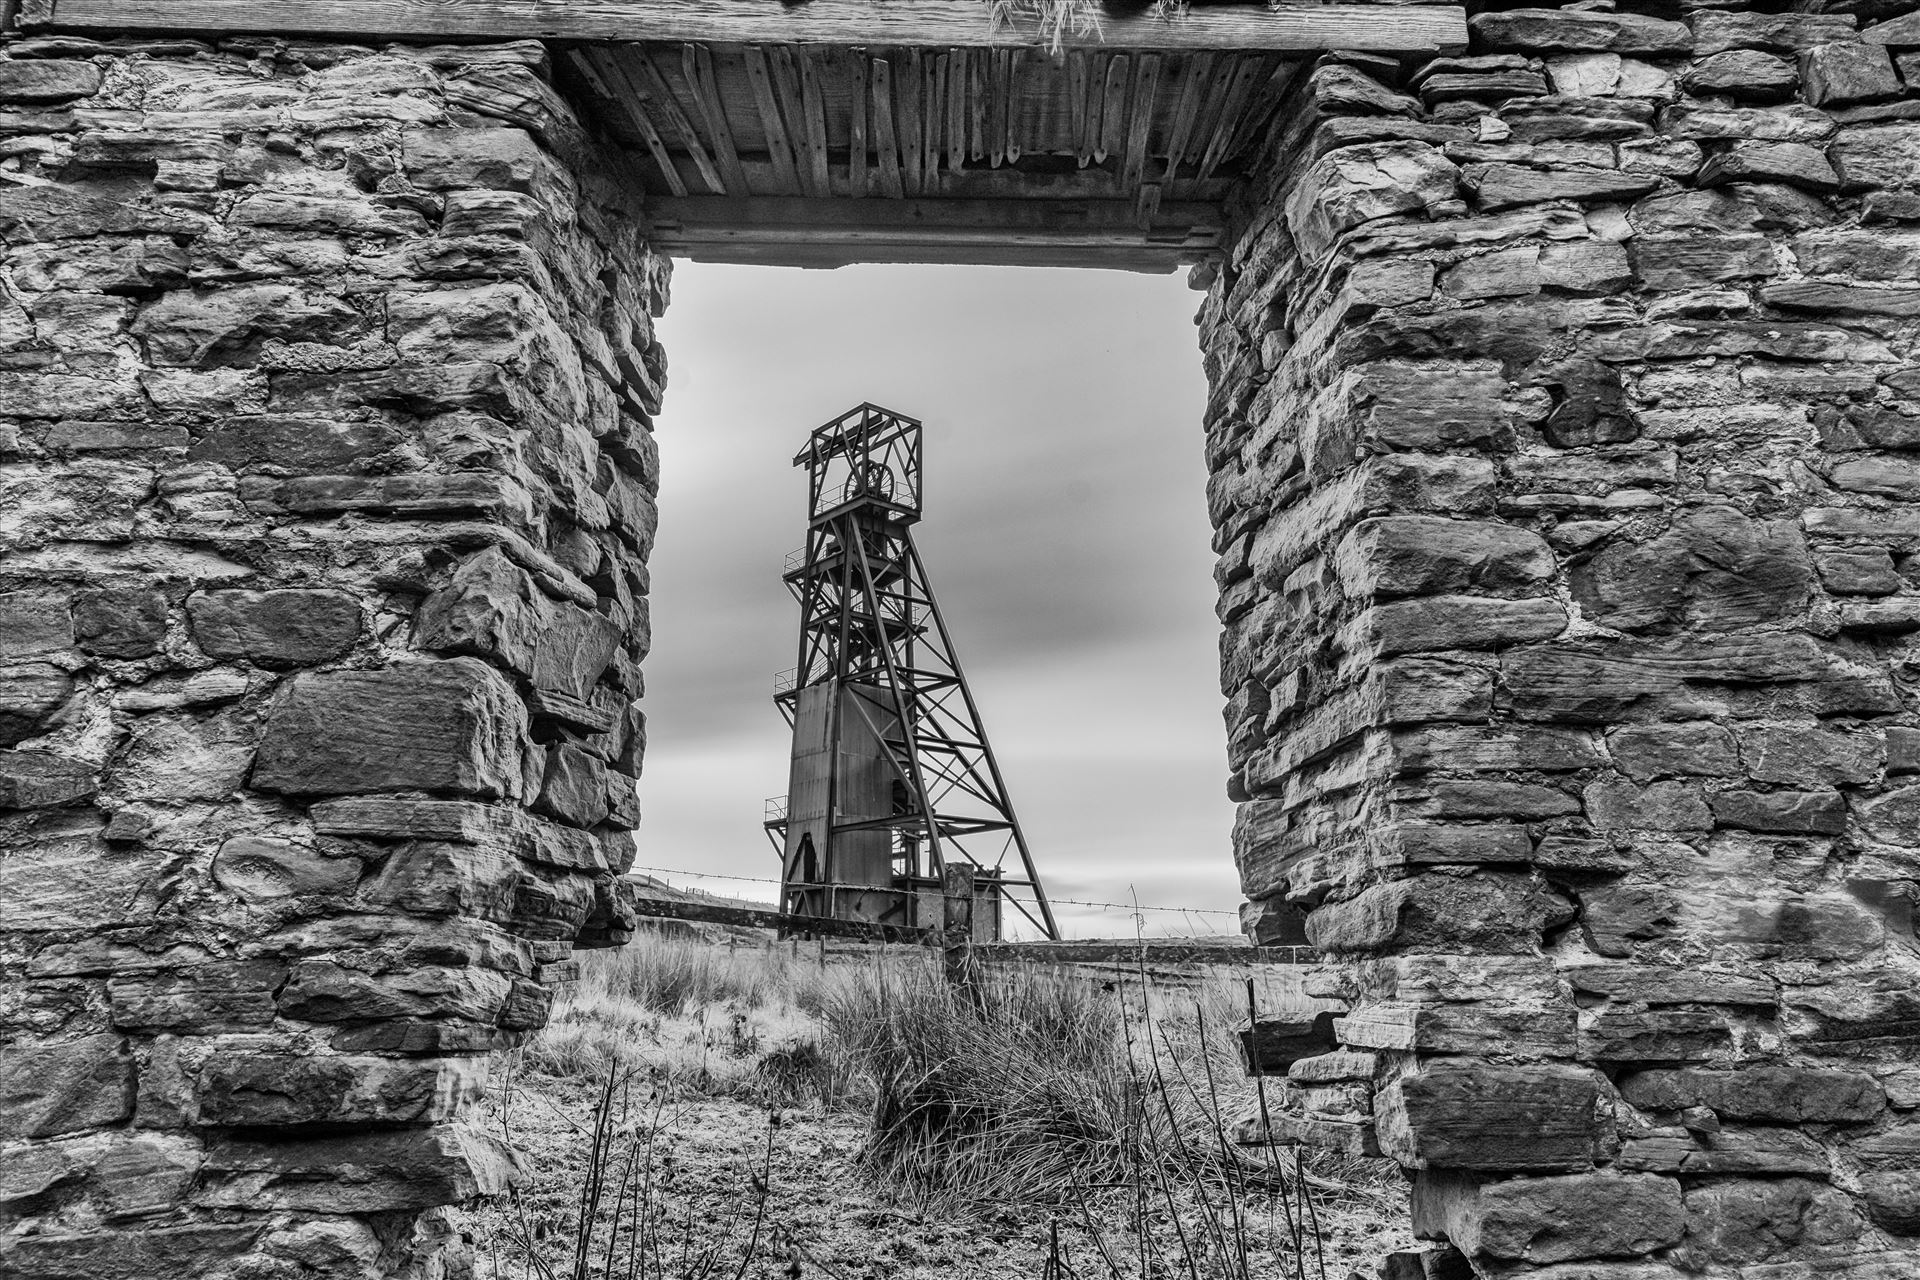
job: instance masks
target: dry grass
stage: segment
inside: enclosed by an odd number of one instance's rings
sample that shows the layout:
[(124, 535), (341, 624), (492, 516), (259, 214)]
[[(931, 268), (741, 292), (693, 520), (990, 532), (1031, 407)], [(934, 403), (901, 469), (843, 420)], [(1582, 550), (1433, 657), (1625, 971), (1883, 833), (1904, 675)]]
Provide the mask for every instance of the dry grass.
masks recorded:
[(618, 1067), (637, 1067), (697, 1094), (739, 1097), (778, 1103), (813, 1097), (836, 1103), (849, 1084), (841, 1068), (821, 1053), (819, 1016), (830, 991), (846, 978), (780, 949), (714, 944), (642, 934), (625, 948), (588, 956), (581, 982), (558, 1002), (546, 1030), (522, 1051), (522, 1069), (544, 1076), (604, 1078)]
[[(759, 1199), (746, 1215), (737, 1195), (702, 1208), (672, 1200), (674, 1115), (714, 1098), (757, 1106), (771, 1144), (784, 1107), (824, 1118), (851, 1111), (870, 1118), (858, 1165), (877, 1194), (925, 1222), (1039, 1213), (1049, 1225), (1038, 1274), (1120, 1280), (1144, 1277), (1322, 1280), (1327, 1216), (1390, 1218), (1400, 1212), (1384, 1170), (1244, 1152), (1227, 1139), (1231, 1122), (1255, 1110), (1259, 1097), (1239, 1065), (1234, 1037), (1247, 1009), (1244, 985), (1228, 979), (1164, 990), (1123, 969), (1101, 976), (994, 965), (971, 996), (949, 990), (932, 955), (914, 951), (828, 965), (784, 951), (644, 937), (622, 951), (589, 957), (583, 981), (561, 1000), (548, 1029), (520, 1053), (515, 1067), (527, 1096), (542, 1106), (569, 1095), (589, 1157), (582, 1194), (545, 1195), (538, 1228), (506, 1224), (509, 1251), (530, 1277), (755, 1274), (778, 1260), (780, 1206), (766, 1204), (767, 1164), (743, 1178)], [(668, 1266), (670, 1218), (679, 1212), (708, 1218), (701, 1266)], [(539, 1259), (566, 1244), (576, 1256)], [(614, 1265), (624, 1239), (628, 1268)]]

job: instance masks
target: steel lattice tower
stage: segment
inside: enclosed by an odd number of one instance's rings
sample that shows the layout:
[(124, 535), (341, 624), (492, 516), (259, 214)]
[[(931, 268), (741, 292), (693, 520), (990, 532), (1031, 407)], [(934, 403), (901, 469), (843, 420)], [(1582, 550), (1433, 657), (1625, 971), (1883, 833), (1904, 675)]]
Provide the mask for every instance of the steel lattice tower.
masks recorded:
[(793, 464), (809, 471), (807, 545), (790, 559), (784, 580), (801, 607), (798, 664), (780, 681), (775, 700), (794, 732), (789, 795), (775, 806), (766, 825), (782, 857), (782, 906), (790, 912), (924, 926), (940, 923), (942, 872), (964, 860), (977, 867), (976, 937), (1000, 936), (1008, 908), (1053, 939), (1058, 930), (910, 531), (921, 517), (922, 423), (867, 403), (816, 429)]

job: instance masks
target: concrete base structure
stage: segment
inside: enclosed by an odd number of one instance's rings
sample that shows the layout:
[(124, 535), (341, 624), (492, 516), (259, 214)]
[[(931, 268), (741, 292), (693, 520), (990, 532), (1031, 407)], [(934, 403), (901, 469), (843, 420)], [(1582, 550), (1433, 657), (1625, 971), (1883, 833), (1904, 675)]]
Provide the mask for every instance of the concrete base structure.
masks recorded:
[[(1315, 981), (1347, 1006), (1336, 1052), (1296, 1062), (1269, 1137), (1394, 1158), (1409, 1172), (1422, 1251), (1387, 1260), (1388, 1277), (1529, 1274), (1552, 1280), (1920, 1276), (1920, 959), (1912, 919), (1920, 873), (1920, 374), (1920, 18), (1880, 3), (1843, 12), (1508, 10), (1476, 14), (1465, 53), (1425, 61), (1326, 53), (1297, 77), (1257, 171), (1230, 199), (1231, 249), (1208, 266), (1201, 324), (1238, 856), (1255, 932), (1305, 925), (1330, 960)], [(441, 1208), (505, 1186), (514, 1160), (461, 1123), (491, 1053), (537, 1029), (574, 946), (623, 936), (609, 884), (630, 859), (647, 591), (666, 264), (645, 245), (646, 197), (551, 85), (545, 45), (333, 44), (264, 34), (226, 39), (25, 37), (0, 66), (0, 1275), (347, 1278), (462, 1274), (462, 1246)]]

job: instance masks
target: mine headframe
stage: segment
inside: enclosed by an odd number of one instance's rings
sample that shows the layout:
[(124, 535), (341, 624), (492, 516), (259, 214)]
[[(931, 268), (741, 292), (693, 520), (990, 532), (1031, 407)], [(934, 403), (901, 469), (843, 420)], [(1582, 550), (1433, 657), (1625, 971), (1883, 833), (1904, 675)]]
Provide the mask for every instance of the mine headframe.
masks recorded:
[(865, 403), (815, 430), (793, 463), (809, 473), (807, 544), (790, 558), (783, 578), (802, 610), (797, 666), (778, 680), (775, 701), (794, 731), (788, 797), (771, 803), (766, 827), (782, 859), (782, 909), (794, 913), (938, 928), (943, 918), (943, 874), (950, 864), (976, 867), (975, 937), (991, 941), (1019, 918), (1053, 939), (1060, 935), (910, 531), (920, 517), (924, 455), (920, 421)]

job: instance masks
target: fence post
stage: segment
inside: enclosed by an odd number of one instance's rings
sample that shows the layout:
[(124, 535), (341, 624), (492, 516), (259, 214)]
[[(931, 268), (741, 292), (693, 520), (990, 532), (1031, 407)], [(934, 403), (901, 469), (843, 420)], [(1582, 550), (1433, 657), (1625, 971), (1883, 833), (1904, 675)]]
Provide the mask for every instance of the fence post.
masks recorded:
[(943, 872), (944, 911), (942, 944), (945, 974), (950, 986), (978, 1000), (978, 993), (974, 959), (972, 953), (972, 920), (975, 891), (976, 868), (971, 863), (953, 862), (946, 865)]

